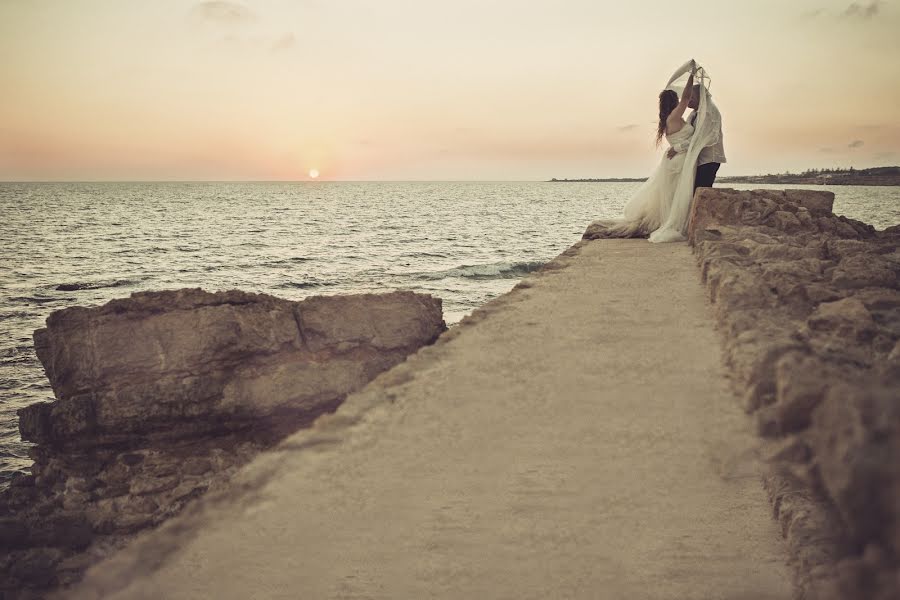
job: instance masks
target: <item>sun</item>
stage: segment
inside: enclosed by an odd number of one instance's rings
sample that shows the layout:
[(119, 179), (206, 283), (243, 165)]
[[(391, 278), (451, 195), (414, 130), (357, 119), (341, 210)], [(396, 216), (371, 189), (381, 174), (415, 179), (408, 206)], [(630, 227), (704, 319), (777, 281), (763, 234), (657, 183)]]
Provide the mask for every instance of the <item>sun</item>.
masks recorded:
[(310, 169), (308, 173), (309, 177), (313, 179), (318, 178), (319, 176), (319, 171), (316, 169)]

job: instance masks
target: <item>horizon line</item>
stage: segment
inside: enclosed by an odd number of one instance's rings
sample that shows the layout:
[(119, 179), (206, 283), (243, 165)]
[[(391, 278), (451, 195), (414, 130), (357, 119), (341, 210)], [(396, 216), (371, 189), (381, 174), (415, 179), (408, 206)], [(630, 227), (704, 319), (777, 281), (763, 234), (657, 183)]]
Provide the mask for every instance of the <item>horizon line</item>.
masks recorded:
[(48, 183), (506, 183), (547, 182), (551, 180), (539, 179), (485, 179), (481, 180), (471, 179), (373, 179), (369, 180), (337, 179), (317, 179), (284, 180), (280, 179), (146, 179), (124, 180), (103, 179), (93, 180), (57, 180), (53, 179), (39, 180), (0, 180), (0, 184)]
[[(82, 183), (88, 184), (111, 183), (281, 183), (285, 184), (308, 183), (550, 183), (553, 179), (560, 180), (646, 180), (648, 176), (629, 177), (625, 176), (592, 176), (590, 177), (553, 177), (549, 179), (357, 179), (298, 179), (294, 180), (272, 179), (135, 179), (131, 180), (121, 179), (56, 179), (10, 180), (0, 179), (0, 184), (49, 184)], [(802, 175), (805, 171), (794, 172), (787, 171), (778, 173), (734, 174), (724, 175), (718, 179), (776, 176), (785, 174)], [(837, 167), (823, 170), (845, 169), (864, 170), (883, 168), (900, 168), (900, 165), (885, 165), (874, 167)]]

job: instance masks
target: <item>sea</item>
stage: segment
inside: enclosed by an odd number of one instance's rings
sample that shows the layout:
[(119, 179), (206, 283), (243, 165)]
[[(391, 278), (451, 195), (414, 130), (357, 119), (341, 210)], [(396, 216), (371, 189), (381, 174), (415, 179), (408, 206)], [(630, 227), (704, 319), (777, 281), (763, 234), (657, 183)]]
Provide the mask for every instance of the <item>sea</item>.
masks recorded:
[[(32, 335), (51, 312), (67, 307), (96, 305), (140, 291), (200, 287), (209, 291), (239, 289), (296, 300), (315, 295), (413, 290), (442, 298), (446, 323), (453, 325), (481, 304), (508, 291), (521, 279), (579, 240), (588, 223), (598, 218), (616, 218), (640, 183), (458, 182), (341, 183), (333, 182), (271, 183), (0, 183), (0, 488), (13, 474), (29, 467), (28, 445), (19, 439), (16, 410), (34, 402), (53, 400), (53, 395), (33, 348)], [(900, 187), (807, 187), (835, 192), (835, 212), (882, 228), (900, 223)], [(784, 186), (735, 185), (739, 190)]]

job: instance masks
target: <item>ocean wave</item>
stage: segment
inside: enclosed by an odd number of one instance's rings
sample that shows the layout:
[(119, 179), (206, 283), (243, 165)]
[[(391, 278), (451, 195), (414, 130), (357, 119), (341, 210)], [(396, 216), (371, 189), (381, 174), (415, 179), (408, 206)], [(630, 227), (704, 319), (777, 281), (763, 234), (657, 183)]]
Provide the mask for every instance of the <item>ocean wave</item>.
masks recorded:
[[(8, 310), (7, 310), (0, 310), (0, 320), (9, 319), (20, 319), (33, 318), (41, 315), (41, 313), (37, 311)], [(12, 300), (13, 298), (9, 298)]]
[(289, 257), (291, 258), (275, 259), (271, 260), (261, 263), (266, 266), (278, 266), (294, 264), (313, 261), (316, 259), (307, 257)]
[(527, 261), (523, 262), (502, 262), (474, 265), (464, 265), (448, 270), (420, 274), (419, 279), (436, 280), (450, 278), (483, 279), (513, 279), (520, 278), (543, 267), (547, 263), (543, 261)]
[(58, 291), (73, 291), (120, 287), (137, 284), (136, 281), (122, 279), (124, 280), (113, 280), (90, 282), (83, 282), (65, 283), (57, 285), (54, 289)]
[(0, 349), (0, 364), (11, 364), (25, 362), (31, 362), (34, 356), (33, 351), (33, 346), (29, 345), (21, 345), (17, 346)]
[(410, 253), (401, 254), (400, 256), (406, 258), (420, 258), (424, 257), (431, 258), (446, 258), (450, 255), (445, 253), (427, 252), (414, 252)]
[(18, 302), (32, 304), (42, 304), (63, 301), (75, 301), (77, 298), (69, 297), (60, 297), (56, 298), (50, 297), (28, 296), (17, 296), (15, 297), (10, 297), (9, 300), (14, 302)]
[(333, 286), (338, 284), (333, 282), (313, 280), (314, 281), (307, 281), (295, 282), (291, 281), (282, 283), (275, 286), (276, 288), (283, 289), (304, 289)]

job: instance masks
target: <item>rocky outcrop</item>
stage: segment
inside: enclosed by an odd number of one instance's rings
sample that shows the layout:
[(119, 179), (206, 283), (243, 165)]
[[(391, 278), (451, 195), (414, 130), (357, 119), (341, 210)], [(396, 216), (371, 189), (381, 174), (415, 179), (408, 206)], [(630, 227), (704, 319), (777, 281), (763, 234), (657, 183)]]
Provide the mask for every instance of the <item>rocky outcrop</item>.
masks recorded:
[(598, 220), (590, 223), (582, 237), (583, 240), (590, 240), (605, 239), (617, 237), (621, 237), (612, 234), (610, 228), (613, 222), (612, 220)]
[(833, 194), (819, 191), (701, 189), (694, 198), (689, 233), (725, 342), (725, 354), (743, 398), (744, 409), (753, 414), (760, 434), (770, 441), (766, 451), (772, 467), (766, 481), (775, 510), (789, 544), (805, 599), (900, 599), (900, 367), (900, 231), (895, 227), (881, 232), (864, 223), (832, 214)]
[(121, 546), (134, 533), (159, 524), (206, 491), (226, 485), (230, 475), (252, 457), (321, 414), (335, 410), (345, 396), (438, 337), (445, 328), (439, 299), (406, 291), (375, 295), (316, 297), (298, 302), (236, 291), (209, 293), (198, 289), (141, 293), (94, 308), (71, 308), (50, 314), (46, 328), (34, 332), (35, 346), (57, 398), (55, 402), (35, 404), (19, 411), (22, 438), (34, 442), (32, 474), (15, 479), (0, 498), (1, 596), (6, 597), (38, 597), (48, 588), (77, 581), (86, 567)]

